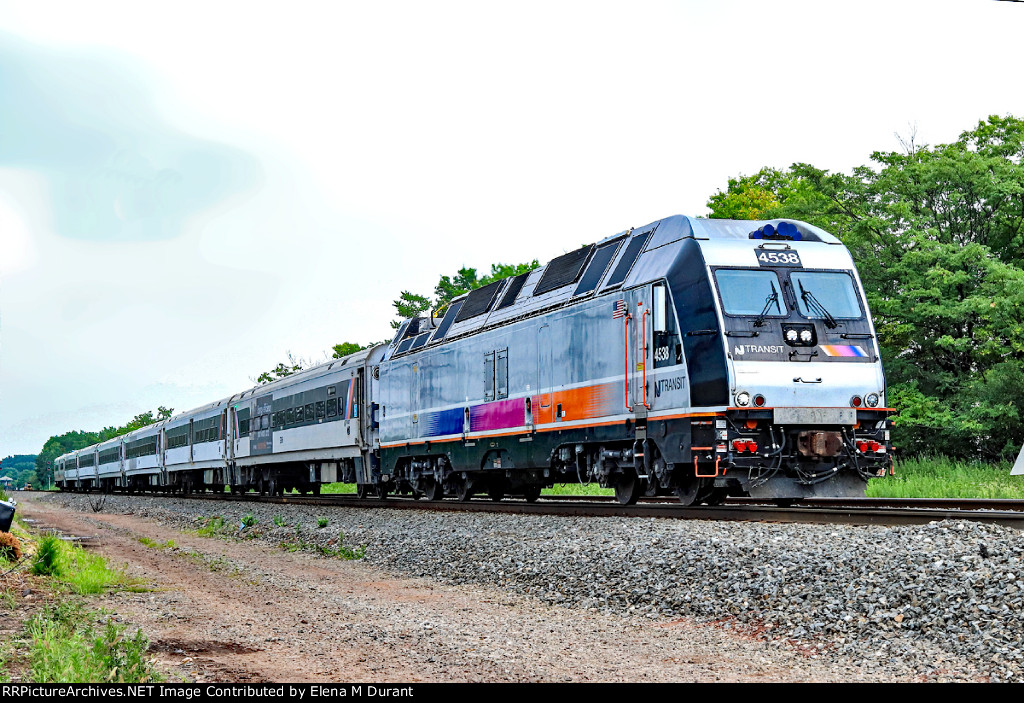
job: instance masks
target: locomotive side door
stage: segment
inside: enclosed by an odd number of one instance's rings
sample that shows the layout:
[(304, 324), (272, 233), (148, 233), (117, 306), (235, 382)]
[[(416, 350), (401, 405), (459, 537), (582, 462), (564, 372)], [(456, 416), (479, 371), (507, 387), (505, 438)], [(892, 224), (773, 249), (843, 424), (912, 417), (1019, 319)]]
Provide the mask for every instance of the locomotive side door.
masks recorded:
[(538, 328), (537, 343), (537, 356), (536, 393), (534, 394), (538, 401), (533, 411), (535, 424), (549, 423), (553, 421), (553, 412), (551, 408), (553, 376), (552, 342), (549, 324), (544, 323)]
[(623, 292), (626, 314), (623, 318), (624, 388), (624, 403), (627, 410), (634, 413), (637, 418), (645, 418), (650, 407), (650, 400), (647, 388), (647, 373), (651, 366), (652, 311), (650, 304), (650, 289), (645, 287)]

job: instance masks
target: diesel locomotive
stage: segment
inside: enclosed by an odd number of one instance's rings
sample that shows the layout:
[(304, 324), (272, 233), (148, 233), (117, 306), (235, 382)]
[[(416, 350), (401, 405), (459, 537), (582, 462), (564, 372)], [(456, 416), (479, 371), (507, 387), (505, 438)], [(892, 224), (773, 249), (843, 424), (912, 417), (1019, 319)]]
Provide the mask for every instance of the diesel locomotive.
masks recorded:
[(324, 482), (355, 482), (360, 497), (408, 494), (429, 499), (519, 496), (535, 501), (543, 487), (570, 481), (612, 487), (619, 502), (630, 505), (644, 495), (676, 495), (685, 505), (720, 503), (728, 495), (754, 496), (784, 503), (808, 497), (862, 496), (867, 481), (890, 467), (891, 448), (885, 382), (871, 315), (851, 255), (838, 239), (815, 226), (795, 221), (729, 221), (673, 216), (572, 251), (529, 273), (494, 282), (455, 299), (441, 317), (418, 317), (402, 323), (392, 341), (232, 396), (56, 460), (55, 479), (64, 489), (141, 490), (318, 491)]

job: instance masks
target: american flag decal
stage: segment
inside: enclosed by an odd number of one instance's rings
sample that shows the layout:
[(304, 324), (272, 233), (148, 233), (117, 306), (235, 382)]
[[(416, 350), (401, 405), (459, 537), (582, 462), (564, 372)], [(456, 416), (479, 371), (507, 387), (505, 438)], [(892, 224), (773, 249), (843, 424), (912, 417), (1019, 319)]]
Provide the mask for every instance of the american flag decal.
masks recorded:
[(624, 317), (626, 314), (626, 307), (624, 299), (620, 299), (615, 302), (613, 314), (613, 319), (618, 319)]

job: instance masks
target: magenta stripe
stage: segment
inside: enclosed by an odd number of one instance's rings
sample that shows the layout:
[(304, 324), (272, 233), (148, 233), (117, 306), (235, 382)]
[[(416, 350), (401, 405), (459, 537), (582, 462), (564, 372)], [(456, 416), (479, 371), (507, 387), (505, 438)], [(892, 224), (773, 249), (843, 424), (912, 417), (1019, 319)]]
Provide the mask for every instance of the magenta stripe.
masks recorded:
[(525, 412), (524, 401), (521, 397), (472, 407), (470, 411), (470, 432), (494, 430), (522, 426), (525, 422)]

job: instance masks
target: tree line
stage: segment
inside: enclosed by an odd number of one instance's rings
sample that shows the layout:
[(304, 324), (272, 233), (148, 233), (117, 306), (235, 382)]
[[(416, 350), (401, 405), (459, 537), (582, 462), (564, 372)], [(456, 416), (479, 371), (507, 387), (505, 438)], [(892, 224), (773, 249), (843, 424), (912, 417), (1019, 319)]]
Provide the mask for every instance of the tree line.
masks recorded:
[(44, 479), (52, 476), (53, 463), (56, 458), (66, 453), (106, 441), (171, 417), (174, 409), (160, 406), (154, 411), (147, 411), (139, 414), (123, 426), (110, 426), (96, 432), (78, 430), (51, 437), (47, 440), (39, 454), (35, 458), (36, 475)]

